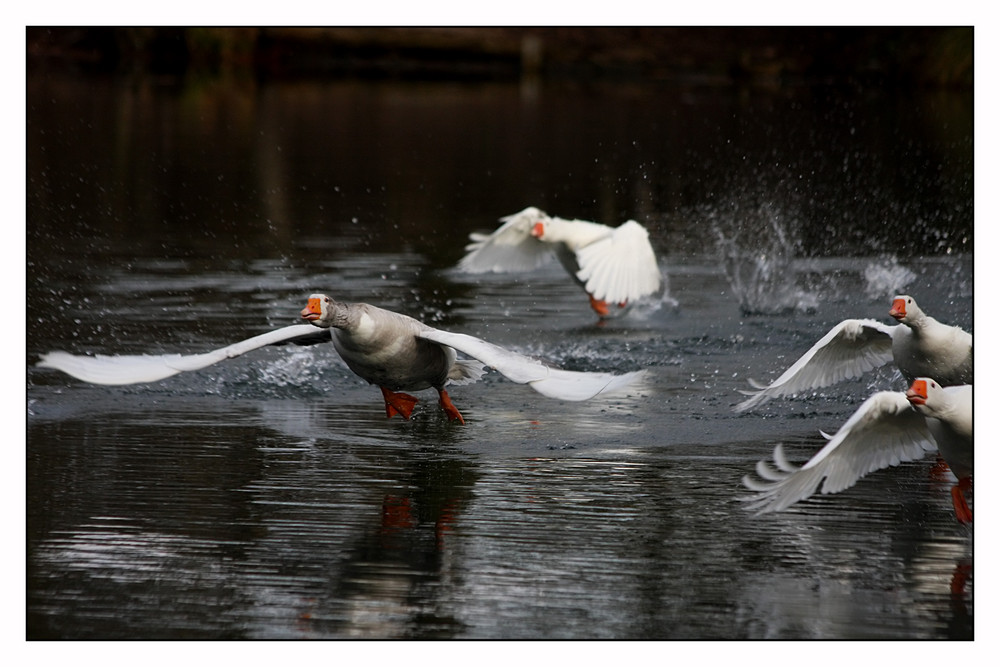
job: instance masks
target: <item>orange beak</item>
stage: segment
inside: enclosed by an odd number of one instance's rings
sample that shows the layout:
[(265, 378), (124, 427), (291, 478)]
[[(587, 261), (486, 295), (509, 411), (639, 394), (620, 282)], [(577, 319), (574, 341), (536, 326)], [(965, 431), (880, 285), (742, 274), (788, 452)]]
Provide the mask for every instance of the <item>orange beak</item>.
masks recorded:
[(906, 393), (906, 398), (911, 404), (918, 405), (923, 405), (927, 399), (927, 385), (926, 380), (915, 380)]
[(310, 298), (308, 301), (307, 306), (302, 310), (300, 314), (302, 318), (311, 321), (319, 319), (322, 313), (321, 300), (318, 298)]
[(531, 233), (532, 237), (540, 238), (544, 235), (544, 224), (541, 222), (537, 222), (533, 227)]
[(906, 315), (905, 299), (895, 299), (889, 313), (890, 316), (898, 320), (903, 319)]

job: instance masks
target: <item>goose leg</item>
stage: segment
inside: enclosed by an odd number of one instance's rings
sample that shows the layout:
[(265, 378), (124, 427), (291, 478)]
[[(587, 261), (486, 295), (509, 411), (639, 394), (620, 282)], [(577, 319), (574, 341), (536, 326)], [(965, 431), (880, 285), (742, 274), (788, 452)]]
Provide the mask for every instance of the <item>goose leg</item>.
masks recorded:
[(971, 477), (966, 477), (958, 481), (960, 483), (952, 487), (951, 492), (954, 507), (957, 520), (964, 524), (972, 524), (972, 513), (964, 496), (964, 492), (971, 489), (972, 483)]
[(390, 418), (397, 414), (408, 420), (418, 399), (405, 393), (394, 392), (384, 387), (379, 387), (382, 393), (384, 398), (387, 417)]
[(439, 389), (440, 398), (439, 403), (440, 405), (447, 415), (450, 421), (456, 420), (461, 424), (465, 424), (464, 419), (452, 402), (447, 392), (443, 389)]
[(609, 309), (606, 301), (596, 299), (592, 294), (588, 293), (591, 307), (599, 316), (603, 317), (609, 315)]

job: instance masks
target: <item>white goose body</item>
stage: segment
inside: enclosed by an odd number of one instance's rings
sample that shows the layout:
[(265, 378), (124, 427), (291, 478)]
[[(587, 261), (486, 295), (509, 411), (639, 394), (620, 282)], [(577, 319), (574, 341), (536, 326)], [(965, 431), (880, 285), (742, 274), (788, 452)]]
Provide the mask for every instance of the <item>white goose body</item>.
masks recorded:
[[(174, 354), (162, 355), (90, 356), (53, 352), (44, 355), (37, 366), (56, 369), (82, 380), (96, 384), (117, 385), (157, 381), (184, 371), (197, 370), (268, 345), (289, 343), (308, 344), (331, 340), (338, 353), (353, 372), (382, 390), (388, 416), (399, 414), (407, 419), (418, 399), (399, 392), (433, 388), (439, 391), (441, 405), (450, 419), (464, 423), (464, 419), (451, 402), (444, 388), (446, 383), (463, 384), (480, 379), (488, 365), (516, 383), (527, 384), (544, 396), (571, 401), (580, 401), (629, 387), (643, 371), (621, 374), (568, 371), (553, 367), (471, 336), (435, 329), (407, 316), (366, 304), (337, 302), (323, 294), (312, 294), (301, 315), (313, 325), (294, 325), (270, 332), (203, 354), (186, 355)], [(458, 360), (456, 350), (473, 358)], [(315, 328), (330, 329), (329, 336)]]
[(958, 327), (946, 325), (925, 314), (910, 296), (901, 295), (894, 298), (890, 315), (902, 323), (892, 328), (892, 360), (909, 383), (919, 377), (932, 377), (945, 387), (973, 383), (973, 349), (972, 335)]
[(471, 234), (472, 242), (466, 248), (468, 254), (459, 262), (458, 269), (471, 273), (529, 271), (538, 268), (554, 254), (572, 278), (588, 293), (593, 310), (603, 317), (609, 313), (608, 303), (624, 305), (661, 290), (662, 278), (646, 229), (636, 221), (630, 220), (615, 228), (593, 222), (555, 218), (534, 207), (529, 207), (520, 212), (501, 219), (505, 223), (490, 235)]
[(911, 296), (897, 295), (889, 312), (900, 324), (886, 325), (872, 319), (849, 319), (838, 324), (772, 383), (755, 391), (741, 392), (751, 397), (734, 407), (737, 412), (745, 411), (778, 397), (798, 394), (860, 376), (865, 372), (893, 362), (908, 383), (919, 377), (933, 377), (945, 387), (973, 383), (972, 335), (958, 327), (946, 325), (923, 313)]
[(446, 384), (457, 357), (455, 351), (417, 337), (423, 325), (411, 318), (365, 304), (344, 304), (347, 308), (345, 323), (331, 328), (333, 344), (338, 353), (353, 372), (373, 384), (395, 390), (413, 391), (430, 388), (441, 388)]
[(954, 387), (943, 387), (929, 378), (917, 378), (906, 393), (907, 399), (919, 413), (923, 415), (941, 456), (949, 466), (956, 477), (960, 480), (971, 477), (973, 473), (973, 391), (972, 384)]
[(972, 432), (972, 385), (943, 387), (929, 378), (917, 378), (906, 392), (878, 392), (865, 401), (819, 452), (799, 468), (788, 462), (780, 444), (775, 447), (773, 456), (777, 469), (771, 468), (764, 459), (758, 462), (756, 472), (760, 479), (744, 476), (743, 484), (758, 494), (744, 499), (758, 513), (780, 511), (820, 490), (824, 494), (836, 493), (852, 486), (860, 479), (871, 472), (907, 461), (916, 460), (937, 449), (959, 479), (959, 483), (952, 492), (956, 516), (963, 523), (971, 522), (971, 514), (961, 492), (971, 487), (973, 437)]

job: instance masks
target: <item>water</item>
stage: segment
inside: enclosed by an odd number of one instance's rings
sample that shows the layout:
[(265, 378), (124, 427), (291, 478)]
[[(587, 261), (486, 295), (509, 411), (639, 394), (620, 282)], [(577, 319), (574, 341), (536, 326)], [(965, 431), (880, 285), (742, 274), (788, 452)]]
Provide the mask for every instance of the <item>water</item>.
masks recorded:
[[(971, 96), (815, 89), (777, 91), (487, 84), (319, 83), (163, 86), (150, 81), (88, 80), (46, 72), (28, 78), (27, 629), (28, 638), (648, 638), (653, 639), (972, 638), (972, 530), (955, 523), (948, 494), (952, 477), (933, 470), (933, 458), (873, 474), (845, 493), (803, 502), (783, 514), (754, 517), (741, 508), (742, 478), (781, 441), (794, 461), (806, 460), (872, 391), (902, 384), (888, 368), (801, 399), (775, 401), (748, 415), (731, 412), (751, 378), (768, 382), (837, 322), (850, 316), (887, 320), (890, 296), (904, 289), (939, 319), (972, 330)], [(552, 401), (496, 375), (450, 392), (467, 425), (449, 424), (426, 391), (410, 422), (385, 418), (378, 391), (349, 372), (331, 348), (274, 348), (148, 385), (97, 388), (32, 365), (53, 348), (80, 353), (197, 352), (292, 323), (311, 291), (370, 302), (579, 370), (649, 371), (631, 392), (585, 403)], [(669, 286), (663, 297), (598, 326), (583, 295), (557, 266), (526, 276), (466, 276), (453, 272), (468, 235), (529, 204), (555, 215), (616, 223), (632, 217), (648, 226)]]

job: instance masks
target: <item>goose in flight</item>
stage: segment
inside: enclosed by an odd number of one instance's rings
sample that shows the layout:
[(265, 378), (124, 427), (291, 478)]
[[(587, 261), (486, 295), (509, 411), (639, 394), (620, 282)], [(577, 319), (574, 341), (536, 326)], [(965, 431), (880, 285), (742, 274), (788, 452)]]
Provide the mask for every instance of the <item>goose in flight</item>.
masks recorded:
[[(439, 392), (439, 402), (449, 419), (464, 424), (464, 420), (445, 389), (447, 383), (462, 384), (477, 381), (490, 366), (514, 382), (529, 385), (536, 391), (548, 397), (571, 401), (582, 401), (629, 386), (643, 371), (621, 374), (568, 371), (550, 366), (472, 336), (436, 329), (407, 316), (363, 303), (338, 302), (323, 294), (312, 294), (300, 315), (311, 324), (294, 325), (262, 334), (216, 350), (200, 354), (97, 356), (75, 355), (58, 351), (44, 354), (38, 366), (60, 370), (78, 379), (96, 384), (117, 385), (158, 381), (184, 371), (197, 370), (268, 345), (332, 342), (338, 353), (353, 372), (381, 389), (388, 418), (398, 414), (408, 419), (418, 399), (404, 392), (432, 388)], [(456, 351), (472, 358), (458, 360)]]
[(475, 233), (469, 236), (472, 242), (466, 247), (467, 253), (458, 264), (459, 270), (470, 273), (530, 271), (546, 263), (554, 254), (572, 278), (588, 295), (592, 309), (602, 318), (610, 314), (609, 304), (616, 304), (620, 307), (660, 290), (662, 278), (646, 229), (636, 221), (630, 220), (615, 228), (593, 222), (552, 217), (535, 207), (529, 207), (517, 213), (500, 219), (504, 223), (490, 235)]
[(758, 391), (742, 391), (748, 398), (734, 408), (739, 413), (760, 405), (773, 398), (797, 394), (813, 389), (827, 386), (857, 376), (893, 361), (908, 383), (919, 377), (934, 377), (943, 387), (973, 383), (972, 335), (957, 327), (944, 324), (923, 312), (911, 295), (896, 295), (893, 300), (889, 315), (898, 321), (898, 325), (886, 325), (871, 319), (850, 319), (840, 322), (772, 383), (765, 387), (757, 386)]
[(972, 523), (972, 514), (963, 495), (972, 485), (973, 456), (973, 390), (971, 385), (943, 387), (931, 378), (917, 378), (906, 392), (878, 392), (868, 398), (817, 454), (800, 467), (789, 463), (780, 444), (775, 447), (773, 456), (776, 469), (763, 460), (758, 462), (756, 472), (760, 479), (745, 476), (742, 484), (757, 494), (746, 499), (749, 508), (761, 513), (780, 511), (814, 494), (822, 482), (821, 494), (837, 493), (852, 486), (862, 477), (876, 470), (921, 458), (936, 448), (960, 482), (950, 490), (956, 517), (961, 523)]

